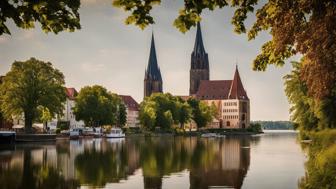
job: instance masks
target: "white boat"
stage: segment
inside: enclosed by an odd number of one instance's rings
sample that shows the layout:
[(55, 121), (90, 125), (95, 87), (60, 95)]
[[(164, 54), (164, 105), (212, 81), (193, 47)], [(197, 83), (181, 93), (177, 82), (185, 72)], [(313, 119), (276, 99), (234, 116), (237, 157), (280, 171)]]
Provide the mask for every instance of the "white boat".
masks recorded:
[(107, 139), (108, 138), (124, 138), (125, 136), (125, 135), (120, 128), (112, 128), (110, 132), (105, 135)]
[(201, 137), (208, 138), (214, 138), (215, 137), (220, 138), (224, 138), (225, 136), (226, 135), (222, 135), (217, 133), (205, 133), (201, 135)]
[(202, 137), (208, 138), (211, 137), (217, 137), (217, 134), (215, 133), (205, 133), (200, 136)]
[(79, 139), (79, 129), (71, 129), (69, 133), (70, 140), (71, 139)]
[(102, 128), (98, 127), (97, 127), (93, 129), (94, 131), (94, 136), (95, 138), (99, 138), (103, 136)]

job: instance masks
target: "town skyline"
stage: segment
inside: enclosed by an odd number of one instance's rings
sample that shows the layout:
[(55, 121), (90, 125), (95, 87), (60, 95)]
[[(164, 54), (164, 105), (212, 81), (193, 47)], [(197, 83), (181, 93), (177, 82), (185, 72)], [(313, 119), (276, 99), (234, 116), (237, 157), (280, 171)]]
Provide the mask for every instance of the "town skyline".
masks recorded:
[[(64, 73), (67, 87), (75, 87), (78, 91), (84, 86), (98, 84), (104, 86), (113, 92), (134, 97), (140, 103), (143, 96), (143, 78), (149, 55), (151, 34), (154, 30), (156, 43), (158, 63), (161, 69), (163, 81), (163, 91), (176, 95), (187, 95), (189, 88), (190, 55), (194, 44), (196, 28), (185, 34), (180, 33), (171, 23), (175, 15), (170, 6), (177, 6), (173, 4), (165, 4), (156, 11), (157, 24), (143, 31), (133, 26), (125, 26), (123, 22), (125, 14), (118, 11), (111, 6), (97, 1), (88, 1), (82, 6), (81, 15), (82, 29), (73, 33), (45, 34), (38, 28), (25, 31), (13, 28), (12, 36), (1, 36), (0, 41), (1, 60), (0, 73), (2, 75), (9, 71), (11, 64), (16, 60), (26, 60), (32, 57), (51, 62), (58, 69)], [(217, 11), (212, 15), (205, 13), (202, 22), (203, 38), (206, 49), (209, 55), (210, 69), (210, 78), (213, 80), (232, 79), (237, 61), (245, 88), (251, 100), (251, 120), (289, 120), (289, 106), (283, 90), (283, 83), (282, 76), (289, 72), (291, 64), (287, 64), (282, 68), (269, 67), (266, 72), (252, 72), (251, 65), (253, 60), (259, 51), (260, 44), (270, 36), (264, 34), (255, 41), (247, 42), (246, 36), (234, 34), (227, 18), (224, 22), (218, 22), (215, 15), (227, 13), (221, 11)], [(165, 19), (158, 11), (166, 11), (169, 19)], [(94, 18), (98, 19), (98, 16), (104, 16), (99, 18), (104, 24), (96, 24)], [(104, 26), (105, 20), (112, 26)], [(70, 37), (73, 42), (69, 43)]]

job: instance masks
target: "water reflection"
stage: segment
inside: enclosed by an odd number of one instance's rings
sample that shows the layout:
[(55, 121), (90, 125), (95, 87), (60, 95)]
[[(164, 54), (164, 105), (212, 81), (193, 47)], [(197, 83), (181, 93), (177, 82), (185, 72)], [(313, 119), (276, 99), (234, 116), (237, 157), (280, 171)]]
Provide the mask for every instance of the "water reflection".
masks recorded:
[(78, 188), (79, 186), (100, 187), (104, 187), (109, 183), (126, 183), (131, 175), (142, 174), (143, 184), (143, 188), (162, 188), (164, 178), (168, 178), (177, 173), (186, 172), (189, 174), (189, 182), (185, 186), (189, 184), (191, 189), (206, 188), (210, 186), (224, 186), (234, 188), (241, 188), (243, 182), (249, 168), (250, 162), (250, 144), (260, 138), (244, 138), (206, 139), (193, 137), (189, 138), (175, 137), (160, 137), (156, 138), (99, 139), (90, 140), (68, 141), (57, 141), (56, 144), (45, 145), (40, 144), (16, 145), (14, 149), (0, 150), (0, 182), (3, 188)]

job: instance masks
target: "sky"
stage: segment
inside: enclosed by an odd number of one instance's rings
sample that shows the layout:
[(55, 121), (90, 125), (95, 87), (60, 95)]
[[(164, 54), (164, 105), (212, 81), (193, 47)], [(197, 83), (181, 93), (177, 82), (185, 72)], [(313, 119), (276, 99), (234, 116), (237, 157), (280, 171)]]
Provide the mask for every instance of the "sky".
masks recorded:
[[(152, 14), (155, 20), (155, 24), (142, 30), (132, 25), (125, 25), (124, 21), (128, 13), (113, 7), (111, 0), (81, 0), (80, 16), (82, 29), (74, 32), (62, 32), (56, 35), (52, 33), (43, 33), (38, 22), (35, 29), (25, 30), (16, 28), (12, 21), (7, 21), (12, 34), (0, 36), (0, 75), (5, 75), (10, 69), (11, 64), (16, 60), (23, 61), (31, 57), (50, 62), (65, 75), (66, 87), (74, 87), (79, 91), (82, 87), (96, 84), (101, 85), (115, 93), (132, 96), (140, 103), (143, 98), (143, 79), (149, 56), (151, 33), (154, 32), (158, 62), (163, 79), (163, 92), (169, 92), (175, 95), (189, 95), (189, 74), (191, 53), (194, 45), (196, 28), (192, 28), (189, 32), (184, 34), (180, 32), (173, 26), (173, 22), (183, 4), (183, 0), (163, 0), (160, 6), (154, 7)], [(233, 26), (229, 23), (234, 11), (230, 8), (225, 8), (220, 10), (203, 12), (201, 24), (204, 45), (209, 57), (211, 80), (225, 80), (232, 79), (237, 62), (242, 81), (251, 103), (251, 120), (289, 120), (289, 105), (284, 92), (283, 77), (291, 70), (290, 60), (283, 67), (269, 66), (265, 72), (257, 72), (252, 70), (252, 62), (258, 54), (263, 43), (272, 38), (267, 32), (261, 33), (254, 41), (248, 41), (246, 35), (239, 35), (233, 32)], [(252, 13), (246, 23), (249, 27), (255, 19)], [(292, 60), (298, 60), (295, 56)]]

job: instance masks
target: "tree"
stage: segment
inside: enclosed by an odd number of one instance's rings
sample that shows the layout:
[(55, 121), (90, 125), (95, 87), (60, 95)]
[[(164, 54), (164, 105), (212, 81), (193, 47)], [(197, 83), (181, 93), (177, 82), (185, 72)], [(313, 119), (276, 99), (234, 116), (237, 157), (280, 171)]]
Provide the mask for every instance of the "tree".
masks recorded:
[(316, 99), (309, 95), (309, 92), (306, 81), (301, 77), (301, 73), (304, 68), (304, 59), (300, 62), (292, 62), (293, 68), (290, 74), (289, 74), (284, 77), (285, 81), (285, 91), (289, 101), (292, 105), (290, 110), (292, 114), (291, 119), (297, 124), (298, 124), (300, 129), (307, 130), (312, 130), (330, 128), (336, 128), (336, 109), (335, 111), (336, 103), (336, 84), (328, 86), (335, 92), (332, 94), (327, 96), (320, 100)]
[[(209, 1), (205, 0), (196, 1), (192, 0), (185, 0), (183, 8), (179, 12), (179, 16), (173, 23), (180, 31), (185, 32), (201, 20), (201, 15), (204, 9), (213, 10), (222, 8), (229, 5), (235, 9), (231, 22), (234, 26), (234, 31), (238, 33), (247, 33), (249, 40), (255, 39), (261, 31), (265, 31), (271, 33), (272, 39), (263, 45), (260, 53), (253, 62), (253, 70), (265, 71), (268, 65), (272, 64), (278, 66), (284, 65), (286, 59), (294, 55), (299, 54), (303, 55), (305, 59), (303, 67), (302, 77), (306, 82), (310, 94), (317, 98), (321, 99), (326, 96), (330, 95), (332, 91), (328, 86), (336, 82), (336, 47), (335, 43), (336, 33), (336, 1), (332, 0), (319, 1), (303, 0), (270, 0), (266, 1), (256, 0), (236, 0), (232, 1), (212, 0)], [(114, 0), (113, 5), (123, 9), (131, 14), (126, 20), (126, 24), (134, 24), (143, 28), (149, 24), (153, 24), (154, 20), (150, 13), (154, 6), (160, 4), (161, 0), (141, 0), (137, 1), (119, 0)], [(247, 18), (248, 14), (255, 11), (256, 19), (250, 29), (246, 29), (244, 22)]]
[(54, 68), (50, 62), (45, 62), (32, 58), (24, 62), (16, 61), (12, 64), (11, 70), (7, 73), (1, 86), (0, 85), (1, 101), (0, 106), (4, 115), (8, 118), (24, 116), (26, 130), (30, 132), (34, 121), (38, 120), (40, 115), (38, 107), (46, 108), (53, 117), (57, 114), (61, 115), (64, 107), (63, 104), (66, 99), (64, 84), (65, 84), (63, 74), (58, 69)]
[(78, 10), (80, 6), (80, 0), (60, 0), (56, 1), (50, 0), (41, 0), (37, 1), (23, 0), (0, 0), (0, 36), (4, 34), (10, 34), (10, 30), (7, 26), (6, 21), (9, 19), (14, 20), (13, 21), (17, 27), (25, 29), (34, 28), (35, 26), (35, 22), (39, 22), (43, 31), (48, 32), (53, 32), (57, 34), (59, 32), (65, 30), (73, 31), (80, 28), (80, 22), (79, 14)]
[(181, 99), (180, 98), (177, 102), (178, 116), (178, 121), (180, 124), (180, 128), (183, 129), (184, 129), (184, 124), (188, 123), (190, 121), (191, 117), (191, 108), (189, 104), (183, 100)]
[(141, 125), (142, 125), (147, 128), (151, 130), (153, 130), (155, 129), (156, 113), (156, 103), (152, 101), (149, 100), (149, 98), (146, 98), (140, 105), (139, 118)]
[(115, 94), (108, 92), (106, 88), (98, 85), (88, 86), (82, 88), (79, 93), (75, 100), (76, 103), (74, 109), (74, 114), (77, 120), (83, 120), (87, 126), (91, 126), (112, 125), (117, 123), (118, 115), (118, 106), (120, 106), (121, 102), (120, 98)]
[(122, 127), (123, 126), (126, 124), (127, 120), (127, 116), (126, 107), (124, 103), (120, 101), (122, 100), (120, 99), (118, 104), (119, 104), (117, 112), (118, 116), (117, 115), (117, 120), (118, 126)]
[(161, 93), (155, 93), (148, 97), (140, 104), (140, 111), (139, 116), (141, 124), (150, 129), (150, 130), (154, 130), (156, 126), (158, 126), (163, 129), (169, 129), (174, 123), (178, 123), (178, 117), (177, 98), (168, 93), (163, 94)]
[(51, 121), (53, 117), (48, 108), (47, 108), (40, 106), (38, 108), (39, 115), (40, 113), (39, 119), (44, 125), (44, 130), (47, 130), (48, 122), (49, 121)]
[(213, 120), (214, 117), (216, 113), (216, 108), (215, 110), (213, 106), (209, 106), (204, 102), (200, 101), (194, 98), (190, 98), (187, 102), (191, 106), (192, 112), (191, 110), (192, 114), (191, 116), (198, 128), (200, 128), (204, 127)]

